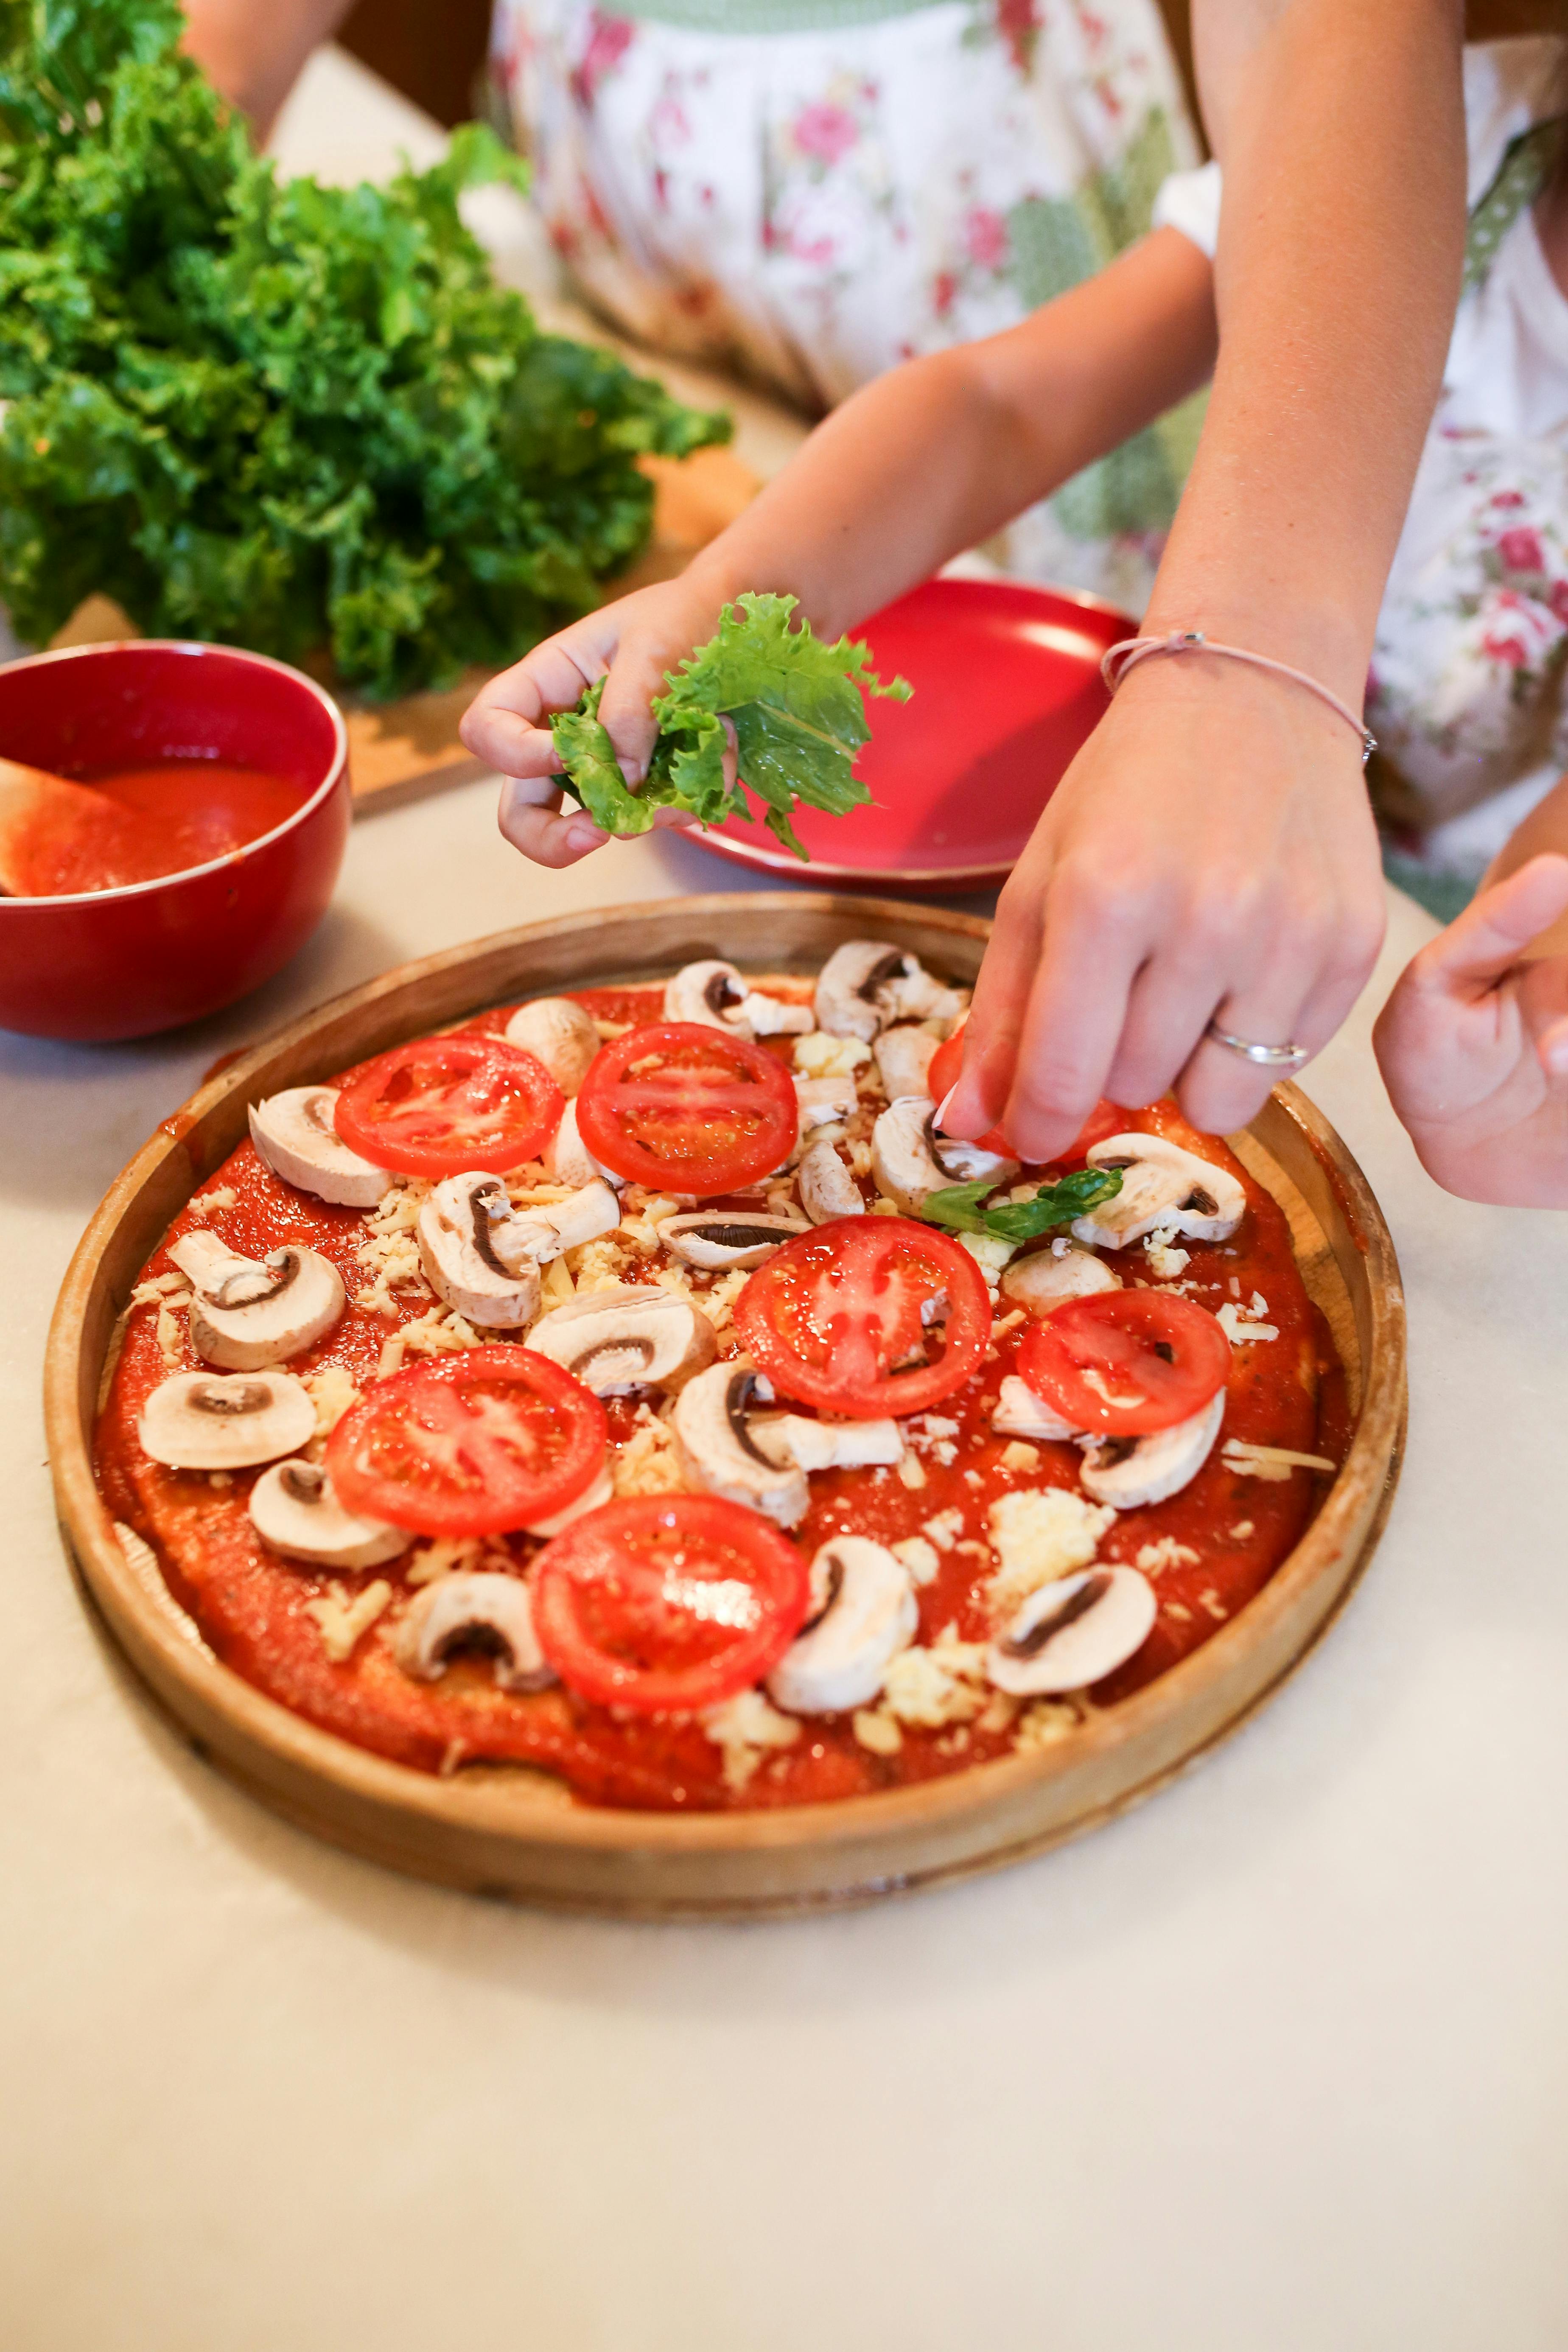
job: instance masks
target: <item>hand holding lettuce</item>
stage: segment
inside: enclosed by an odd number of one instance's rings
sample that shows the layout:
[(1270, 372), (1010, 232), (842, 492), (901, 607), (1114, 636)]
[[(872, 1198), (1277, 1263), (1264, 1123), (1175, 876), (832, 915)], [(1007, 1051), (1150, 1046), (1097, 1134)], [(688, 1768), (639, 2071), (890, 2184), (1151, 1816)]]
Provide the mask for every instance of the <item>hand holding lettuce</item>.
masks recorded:
[[(871, 669), (868, 646), (844, 637), (830, 645), (819, 641), (805, 620), (791, 627), (794, 597), (746, 593), (724, 611), (717, 635), (670, 672), (651, 707), (659, 730), (643, 785), (634, 793), (625, 782), (613, 743), (598, 715), (605, 680), (595, 681), (574, 710), (555, 714), (550, 727), (570, 788), (596, 824), (611, 834), (636, 834), (649, 829), (657, 807), (682, 807), (710, 825), (749, 812), (741, 782), (763, 802), (767, 826), (797, 857), (806, 857), (790, 822), (795, 803), (839, 814), (869, 799), (868, 788), (854, 774), (854, 757), (868, 737), (863, 695), (908, 699), (911, 689), (900, 678), (884, 685)], [(734, 729), (739, 779), (733, 787), (725, 781), (726, 718)]]

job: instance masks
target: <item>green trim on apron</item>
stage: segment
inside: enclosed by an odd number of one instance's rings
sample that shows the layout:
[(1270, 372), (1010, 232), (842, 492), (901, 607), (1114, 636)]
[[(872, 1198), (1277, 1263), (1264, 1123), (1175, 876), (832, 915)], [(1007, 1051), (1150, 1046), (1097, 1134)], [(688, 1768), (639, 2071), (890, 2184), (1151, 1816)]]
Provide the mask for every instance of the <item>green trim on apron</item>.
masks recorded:
[(1468, 218), (1463, 279), (1463, 291), (1471, 292), (1484, 281), (1498, 250), (1521, 213), (1544, 191), (1556, 166), (1565, 118), (1559, 116), (1537, 123), (1510, 142), (1490, 184), (1474, 207)]
[(798, 33), (837, 32), (912, 16), (937, 6), (965, 5), (965, 0), (610, 0), (607, 14), (687, 29), (738, 37)]

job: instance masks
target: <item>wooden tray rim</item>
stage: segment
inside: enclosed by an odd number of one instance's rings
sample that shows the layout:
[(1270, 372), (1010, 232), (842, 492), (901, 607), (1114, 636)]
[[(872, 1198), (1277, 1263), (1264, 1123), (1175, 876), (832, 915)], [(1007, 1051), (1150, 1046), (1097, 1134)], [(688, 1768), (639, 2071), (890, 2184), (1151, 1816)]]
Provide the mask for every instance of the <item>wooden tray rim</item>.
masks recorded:
[[(46, 1427), (62, 1530), (92, 1593), (116, 1632), (129, 1619), (170, 1682), (282, 1760), (359, 1798), (443, 1824), (538, 1845), (648, 1856), (850, 1847), (879, 1832), (952, 1822), (1158, 1732), (1228, 1675), (1241, 1653), (1258, 1647), (1354, 1542), (1370, 1473), (1384, 1500), (1332, 1605), (1287, 1667), (1181, 1760), (1084, 1820), (1085, 1828), (1159, 1785), (1255, 1711), (1314, 1644), (1363, 1568), (1400, 1465), (1405, 1412), (1405, 1301), (1393, 1240), (1364, 1174), (1319, 1108), (1293, 1085), (1276, 1088), (1269, 1107), (1282, 1113), (1333, 1171), (1348, 1217), (1364, 1239), (1371, 1314), (1360, 1412), (1350, 1453), (1309, 1532), (1247, 1608), (1183, 1663), (1058, 1745), (864, 1798), (750, 1811), (665, 1814), (566, 1802), (553, 1783), (521, 1813), (518, 1799), (534, 1775), (520, 1767), (514, 1783), (465, 1778), (431, 1776), (376, 1756), (294, 1714), (220, 1663), (169, 1593), (158, 1606), (126, 1558), (97, 1487), (83, 1398), (95, 1396), (102, 1363), (82, 1364), (85, 1312), (100, 1262), (123, 1222), (198, 1122), (226, 1104), (240, 1104), (267, 1066), (301, 1053), (336, 1024), (429, 982), (562, 939), (651, 918), (722, 930), (727, 919), (782, 911), (845, 919), (892, 937), (918, 925), (983, 948), (991, 928), (984, 918), (837, 894), (751, 892), (639, 902), (547, 919), (412, 961), (303, 1014), (215, 1076), (156, 1131), (110, 1186), (73, 1255), (51, 1323), (45, 1364)], [(190, 1181), (185, 1198), (198, 1192), (232, 1143)], [(157, 1246), (163, 1224), (142, 1251), (142, 1265)], [(506, 995), (473, 999), (469, 1013)]]

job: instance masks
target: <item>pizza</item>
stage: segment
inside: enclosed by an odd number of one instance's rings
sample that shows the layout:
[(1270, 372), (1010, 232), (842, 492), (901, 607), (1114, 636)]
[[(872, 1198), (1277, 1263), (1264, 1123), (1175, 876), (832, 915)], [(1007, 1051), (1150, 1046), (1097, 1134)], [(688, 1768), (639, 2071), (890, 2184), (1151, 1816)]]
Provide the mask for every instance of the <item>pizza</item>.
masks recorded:
[(709, 958), (649, 985), (592, 989), (504, 1007), (252, 1105), (249, 1135), (174, 1223), (123, 1316), (96, 1435), (98, 1479), (126, 1546), (142, 1545), (216, 1657), (285, 1708), (368, 1750), (425, 1772), (526, 1764), (590, 1804), (675, 1811), (763, 1808), (862, 1796), (1057, 1745), (1194, 1653), (1249, 1602), (1300, 1539), (1349, 1444), (1344, 1381), (1327, 1328), (1303, 1285), (1284, 1211), (1221, 1139), (1194, 1131), (1169, 1101), (1134, 1113), (1102, 1103), (1060, 1164), (1024, 1168), (997, 1132), (973, 1145), (944, 1137), (937, 1114), (960, 1065), (967, 993), (888, 941), (847, 941), (813, 978), (754, 975)]

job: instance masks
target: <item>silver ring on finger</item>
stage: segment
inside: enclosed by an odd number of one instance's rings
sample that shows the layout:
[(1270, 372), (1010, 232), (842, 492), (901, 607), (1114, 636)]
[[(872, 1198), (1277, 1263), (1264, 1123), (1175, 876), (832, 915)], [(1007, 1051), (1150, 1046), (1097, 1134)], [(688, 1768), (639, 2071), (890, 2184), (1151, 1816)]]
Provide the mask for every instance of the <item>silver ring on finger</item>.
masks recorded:
[(1211, 1019), (1205, 1029), (1206, 1037), (1255, 1066), (1279, 1069), (1297, 1069), (1310, 1060), (1310, 1050), (1297, 1044), (1269, 1045), (1249, 1040), (1228, 1031)]

